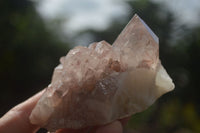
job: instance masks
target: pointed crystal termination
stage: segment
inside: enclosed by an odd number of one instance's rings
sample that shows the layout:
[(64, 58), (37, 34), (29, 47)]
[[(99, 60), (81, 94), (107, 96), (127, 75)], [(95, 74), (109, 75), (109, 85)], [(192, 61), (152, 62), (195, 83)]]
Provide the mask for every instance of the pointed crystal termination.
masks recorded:
[[(116, 49), (120, 49), (121, 53), (124, 57), (123, 61), (124, 63), (129, 65), (129, 67), (138, 67), (143, 66), (148, 67), (152, 67), (155, 69), (157, 63), (159, 58), (159, 51), (158, 38), (153, 32), (137, 14), (134, 15), (134, 16), (127, 25), (121, 33), (116, 40), (113, 45)], [(130, 60), (134, 60), (135, 61), (130, 63), (125, 61), (129, 61)]]
[[(115, 41), (113, 45), (121, 45), (119, 44), (120, 42), (124, 43), (130, 39), (132, 39), (130, 38), (136, 35), (134, 34), (133, 33), (138, 32), (138, 29), (141, 33), (144, 33), (144, 31), (151, 36), (152, 36), (152, 37), (157, 44), (159, 43), (159, 39), (158, 38), (155, 34), (142, 19), (136, 14), (135, 14), (133, 18), (132, 18), (124, 29)], [(122, 40), (124, 41), (118, 41), (121, 40), (123, 38), (125, 37), (126, 38)], [(141, 31), (139, 30), (143, 29), (143, 31)], [(139, 37), (141, 34), (140, 35), (137, 33)]]
[(61, 128), (72, 128), (77, 129), (92, 126), (107, 124), (117, 119), (121, 119), (146, 109), (151, 105), (162, 95), (174, 89), (174, 84), (164, 68), (161, 64), (159, 58), (159, 51), (158, 38), (144, 22), (136, 14), (118, 37), (112, 46), (104, 41), (91, 44), (88, 48), (79, 46), (71, 50), (66, 56), (61, 58), (61, 63), (55, 68), (51, 83), (47, 88), (45, 92), (38, 102), (36, 106), (31, 113), (30, 118), (31, 123), (47, 128), (50, 131), (55, 131)]

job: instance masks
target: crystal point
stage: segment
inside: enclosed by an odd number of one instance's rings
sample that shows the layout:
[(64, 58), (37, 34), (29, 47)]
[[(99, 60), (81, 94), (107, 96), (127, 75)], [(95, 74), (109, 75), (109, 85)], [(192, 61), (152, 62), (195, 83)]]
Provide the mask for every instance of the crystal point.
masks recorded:
[(146, 28), (149, 33), (158, 45), (159, 41), (159, 40), (157, 36), (149, 27), (140, 17), (136, 15), (137, 18), (140, 19), (140, 20)]
[(117, 119), (121, 119), (146, 109), (155, 102), (155, 100), (165, 93), (174, 89), (174, 85), (171, 79), (161, 64), (159, 58), (159, 51), (158, 38), (143, 21), (136, 14), (118, 37), (112, 46), (105, 41), (92, 43), (89, 47), (78, 46), (68, 52), (70, 53), (60, 59), (60, 64), (55, 68), (52, 79), (51, 84), (47, 87), (45, 92), (31, 113), (30, 118), (31, 123), (44, 127), (51, 131), (54, 131), (61, 128), (70, 128), (77, 129), (92, 126), (107, 124)]

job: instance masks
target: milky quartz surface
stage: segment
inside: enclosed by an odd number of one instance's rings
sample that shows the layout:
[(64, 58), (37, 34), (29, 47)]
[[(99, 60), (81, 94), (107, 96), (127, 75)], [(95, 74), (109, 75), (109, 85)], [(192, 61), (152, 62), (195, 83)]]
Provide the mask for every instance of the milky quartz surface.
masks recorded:
[(30, 118), (31, 123), (44, 127), (51, 131), (54, 131), (61, 128), (70, 128), (77, 129), (86, 127), (106, 124), (118, 119), (120, 119), (142, 111), (146, 109), (155, 102), (155, 100), (165, 93), (174, 89), (174, 85), (171, 79), (161, 64), (159, 58), (159, 51), (158, 38), (143, 21), (136, 15), (135, 15), (118, 37), (112, 46), (105, 41), (97, 42), (91, 44), (87, 47), (78, 46), (71, 50), (69, 52), (65, 57), (61, 57), (60, 61), (61, 63), (55, 68), (52, 79), (51, 84), (47, 87), (45, 92), (31, 113)]

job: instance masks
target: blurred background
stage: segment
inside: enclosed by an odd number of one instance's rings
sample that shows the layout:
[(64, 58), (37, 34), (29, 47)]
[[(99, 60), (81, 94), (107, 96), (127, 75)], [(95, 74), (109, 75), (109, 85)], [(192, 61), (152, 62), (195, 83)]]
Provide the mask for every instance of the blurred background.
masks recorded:
[(200, 5), (198, 0), (175, 0), (171, 1), (167, 0), (97, 0), (22, 0), (1, 0), (0, 3), (0, 93), (0, 117), (11, 108), (44, 88), (50, 83), (53, 69), (59, 62), (60, 57), (66, 55), (70, 48), (78, 45), (82, 45), (86, 46), (92, 42), (104, 40), (112, 44), (117, 36), (135, 13), (139, 15), (159, 37), (160, 43), (160, 57), (164, 66), (173, 80), (176, 86), (175, 90), (161, 97), (157, 102), (144, 112), (133, 115), (125, 129), (126, 133), (200, 133), (200, 77), (199, 79), (200, 70)]

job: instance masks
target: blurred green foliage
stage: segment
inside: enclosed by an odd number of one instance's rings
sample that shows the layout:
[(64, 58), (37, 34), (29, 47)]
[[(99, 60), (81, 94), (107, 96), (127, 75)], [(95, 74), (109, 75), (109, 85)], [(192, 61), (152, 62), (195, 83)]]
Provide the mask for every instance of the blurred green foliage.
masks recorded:
[(13, 106), (29, 97), (43, 88), (50, 82), (53, 69), (58, 63), (60, 56), (65, 55), (68, 51), (68, 45), (57, 39), (56, 35), (48, 31), (39, 15), (37, 14), (33, 5), (30, 1), (26, 0), (17, 1), (15, 0), (4, 0), (0, 2), (0, 41), (0, 95), (0, 106), (1, 104), (0, 113), (1, 117), (7, 110)]
[[(89, 33), (93, 35), (95, 41), (105, 40), (112, 43), (131, 17), (136, 13), (147, 23), (158, 36), (160, 40), (160, 56), (162, 63), (165, 67), (174, 81), (176, 86), (175, 90), (161, 97), (155, 104), (145, 111), (137, 114), (132, 117), (126, 129), (126, 132), (136, 133), (135, 132), (153, 133), (157, 132), (162, 133), (200, 133), (200, 96), (200, 82), (199, 78), (200, 70), (200, 25), (189, 29), (186, 25), (180, 25), (179, 27), (175, 27), (176, 17), (165, 7), (147, 0), (136, 0), (126, 2), (134, 9), (129, 12), (129, 17), (121, 23), (113, 22), (111, 26), (104, 31), (99, 31), (89, 30), (79, 33), (79, 35)], [(2, 0), (0, 3), (0, 36), (0, 82), (1, 86), (0, 91), (0, 112), (1, 116), (11, 107), (29, 97), (46, 86), (50, 81), (53, 69), (58, 63), (59, 57), (65, 55), (68, 50), (68, 42), (63, 43), (56, 35), (46, 28), (42, 20), (38, 15), (33, 7), (33, 3), (26, 0), (17, 1), (7, 0)], [(181, 30), (177, 35), (177, 29)]]

